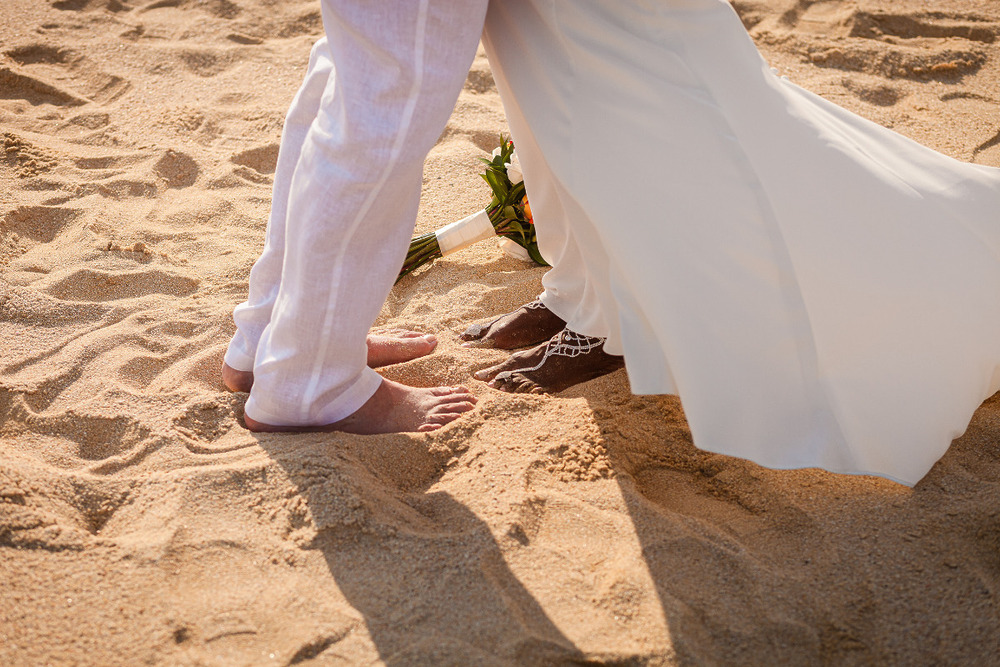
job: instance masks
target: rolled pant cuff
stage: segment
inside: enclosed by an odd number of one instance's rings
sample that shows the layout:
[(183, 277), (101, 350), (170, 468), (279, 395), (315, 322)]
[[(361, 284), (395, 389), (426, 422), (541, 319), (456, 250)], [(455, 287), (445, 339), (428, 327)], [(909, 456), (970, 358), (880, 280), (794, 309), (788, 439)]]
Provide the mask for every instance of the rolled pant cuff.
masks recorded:
[(225, 364), (237, 371), (249, 372), (253, 371), (254, 361), (254, 356), (243, 350), (241, 343), (242, 336), (238, 331), (231, 341), (225, 353), (224, 358)]
[(331, 403), (318, 412), (315, 419), (310, 419), (305, 422), (273, 413), (260, 407), (252, 392), (245, 405), (244, 412), (255, 421), (274, 426), (295, 426), (299, 427), (324, 426), (338, 422), (356, 412), (374, 395), (383, 381), (382, 377), (372, 369), (366, 367), (356, 380)]

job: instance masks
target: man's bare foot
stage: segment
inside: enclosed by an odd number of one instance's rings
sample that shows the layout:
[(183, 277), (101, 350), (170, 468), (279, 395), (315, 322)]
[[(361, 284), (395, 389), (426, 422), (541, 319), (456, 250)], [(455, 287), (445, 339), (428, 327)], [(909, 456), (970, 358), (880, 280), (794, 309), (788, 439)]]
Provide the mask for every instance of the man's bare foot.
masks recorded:
[(369, 333), (367, 339), (367, 364), (371, 369), (404, 362), (430, 354), (436, 348), (438, 341), (435, 335), (420, 332), (398, 329)]
[(471, 325), (460, 337), (466, 347), (484, 347), (502, 349), (514, 349), (536, 344), (546, 340), (563, 329), (567, 323), (546, 308), (541, 302), (536, 300), (524, 305), (512, 312), (501, 316), (487, 323)]
[(224, 362), (222, 368), (221, 372), (223, 383), (228, 390), (235, 392), (243, 392), (248, 393), (252, 387), (254, 377), (252, 371), (240, 371), (233, 368)]
[(516, 353), (500, 364), (478, 371), (474, 375), (477, 379), (488, 381), (489, 386), (509, 393), (555, 393), (574, 385), (609, 373), (624, 367), (624, 357), (606, 354), (603, 350), (604, 339), (584, 336), (564, 328), (548, 341), (531, 349)]
[[(400, 363), (424, 356), (434, 350), (438, 342), (436, 336), (408, 330), (396, 329), (367, 334), (367, 366), (374, 368)], [(253, 384), (253, 373), (249, 371), (239, 371), (224, 363), (222, 370), (223, 383), (232, 392), (249, 392)]]
[(372, 434), (410, 432), (426, 432), (436, 430), (460, 417), (464, 413), (473, 410), (478, 399), (464, 386), (452, 387), (414, 388), (384, 379), (371, 398), (353, 414), (342, 420), (331, 424), (299, 427), (275, 426), (259, 422), (245, 415), (245, 423), (248, 430), (255, 432), (300, 432), (335, 431), (359, 434)]

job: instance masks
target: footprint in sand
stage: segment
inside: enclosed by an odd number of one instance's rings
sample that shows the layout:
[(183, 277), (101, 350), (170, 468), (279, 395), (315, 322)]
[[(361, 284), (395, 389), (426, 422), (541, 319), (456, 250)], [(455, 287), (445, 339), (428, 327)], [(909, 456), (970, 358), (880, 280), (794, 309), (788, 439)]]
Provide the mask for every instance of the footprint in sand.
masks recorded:
[(82, 415), (72, 411), (68, 411), (52, 416), (38, 416), (34, 418), (44, 420), (45, 424), (41, 431), (50, 434), (63, 437), (75, 445), (75, 456), (88, 461), (102, 461), (109, 458), (122, 455), (141, 445), (150, 436), (150, 430), (131, 417), (123, 416), (106, 417)]
[(973, 16), (951, 17), (937, 13), (889, 13), (861, 11), (855, 4), (801, 2), (783, 14), (779, 23), (798, 34), (796, 49), (816, 65), (871, 74), (887, 78), (954, 81), (978, 71), (988, 61), (985, 46), (994, 42), (1000, 34), (1000, 24)]
[(40, 265), (31, 261), (22, 264), (19, 259), (40, 245), (51, 243), (67, 230), (77, 228), (76, 221), (84, 214), (80, 210), (58, 206), (40, 205), (42, 206), (25, 205), (8, 212), (0, 219), (0, 263), (6, 264), (8, 268), (35, 273), (48, 271), (44, 262)]
[(1000, 130), (995, 135), (975, 148), (973, 152), (973, 157), (975, 162), (1000, 167)]
[(83, 112), (70, 117), (60, 129), (67, 127), (76, 127), (88, 130), (98, 130), (107, 127), (111, 121), (110, 114), (102, 112)]
[[(129, 354), (119, 362), (117, 376), (122, 383), (145, 392), (171, 391), (183, 386), (191, 387), (216, 393), (221, 389), (219, 374), (225, 347), (220, 341), (221, 322), (179, 320), (164, 322), (157, 321), (136, 334), (137, 343)], [(225, 394), (221, 404), (214, 398), (206, 411), (213, 413), (212, 419), (223, 419), (223, 415), (229, 414), (232, 421), (235, 407), (229, 405), (231, 394)], [(189, 430), (198, 434), (200, 440), (211, 441), (225, 432), (213, 437), (204, 436), (210, 431), (215, 432), (217, 428), (196, 428), (190, 425)]]
[(155, 0), (142, 5), (135, 10), (138, 14), (159, 9), (181, 9), (185, 10), (196, 9), (207, 13), (217, 18), (232, 19), (240, 15), (242, 11), (240, 6), (228, 0)]
[[(5, 54), (18, 65), (18, 70), (9, 69), (7, 75), (14, 87), (4, 96), (12, 96), (18, 93), (33, 104), (48, 103), (60, 105), (81, 105), (93, 102), (105, 104), (115, 101), (131, 89), (131, 84), (123, 78), (103, 71), (84, 55), (72, 50), (43, 43), (34, 43), (7, 50)], [(64, 87), (59, 83), (64, 80), (72, 81), (72, 88)]]
[(176, 52), (176, 56), (188, 71), (200, 77), (206, 78), (215, 76), (241, 62), (241, 58), (239, 54), (239, 49), (226, 50), (216, 49), (199, 49), (185, 48)]
[(271, 174), (275, 173), (278, 156), (279, 145), (275, 143), (249, 149), (233, 155), (230, 159), (232, 163), (243, 166), (248, 167), (261, 174)]
[(10, 67), (0, 67), (0, 99), (19, 100), (27, 101), (32, 106), (47, 104), (58, 106), (81, 106), (87, 104), (89, 100), (68, 90), (33, 76), (28, 75)]
[[(197, 441), (201, 444), (210, 445), (221, 439), (236, 425), (236, 413), (242, 409), (236, 403), (243, 403), (240, 398), (230, 395), (226, 395), (220, 399), (204, 400), (189, 406), (182, 415), (173, 420), (173, 424), (181, 433)], [(198, 453), (225, 452), (231, 448), (219, 449), (215, 448), (193, 447), (188, 447)]]
[(972, 161), (981, 164), (1000, 167), (1000, 130), (995, 129), (1000, 125), (1000, 102), (993, 97), (969, 91), (953, 91), (940, 96), (941, 102), (948, 102), (955, 109), (958, 114), (967, 114), (974, 119), (991, 118), (995, 119), (992, 126), (987, 128), (985, 133), (980, 137), (980, 143), (973, 148), (971, 157)]
[(164, 180), (168, 188), (183, 188), (193, 185), (199, 176), (200, 170), (196, 161), (187, 154), (168, 149), (152, 168), (155, 175)]
[(195, 279), (158, 270), (112, 272), (86, 268), (55, 274), (46, 279), (44, 283), (35, 283), (46, 293), (55, 298), (65, 301), (90, 302), (101, 302), (135, 298), (157, 294), (173, 296), (187, 296), (195, 292), (199, 283)]
[(881, 82), (877, 83), (868, 82), (856, 77), (845, 77), (840, 84), (859, 99), (875, 106), (890, 107), (898, 103), (904, 94), (898, 87)]
[(5, 239), (16, 235), (18, 239), (30, 241), (32, 245), (39, 243), (50, 243), (65, 229), (81, 216), (81, 211), (74, 209), (52, 206), (28, 206), (19, 207), (5, 214), (0, 222), (0, 238)]
[(29, 482), (25, 475), (13, 467), (0, 469), (0, 505), (6, 510), (0, 513), (0, 544), (23, 548), (51, 551), (79, 550), (99, 534), (117, 510), (128, 501), (128, 493), (117, 485), (103, 480), (83, 480), (79, 478), (71, 478), (64, 482), (39, 482), (36, 478)]
[(964, 117), (968, 119), (968, 127), (982, 128), (982, 133), (969, 134), (979, 142), (971, 148), (971, 155), (966, 157), (975, 163), (1000, 167), (1000, 110), (1000, 101), (993, 96), (965, 90), (947, 92), (939, 96), (940, 101), (949, 104), (949, 111), (960, 123)]
[(1000, 24), (990, 22), (984, 19), (950, 17), (937, 15), (912, 15), (855, 11), (849, 36), (883, 40), (886, 36), (906, 39), (921, 38), (934, 38), (939, 39), (958, 38), (988, 44), (995, 42), (1000, 32)]
[(131, 9), (129, 5), (124, 3), (119, 0), (57, 0), (52, 3), (53, 8), (66, 11), (88, 11), (103, 10), (115, 13), (127, 11)]
[(465, 89), (479, 94), (496, 91), (496, 87), (494, 79), (489, 67), (488, 63), (485, 58), (477, 57), (474, 62), (467, 77), (465, 84)]
[(269, 185), (273, 182), (271, 177), (275, 171), (278, 155), (278, 144), (274, 143), (245, 150), (230, 157), (230, 162), (237, 166), (227, 172), (213, 179), (207, 186), (211, 189), (223, 189), (243, 186), (247, 182), (262, 185)]

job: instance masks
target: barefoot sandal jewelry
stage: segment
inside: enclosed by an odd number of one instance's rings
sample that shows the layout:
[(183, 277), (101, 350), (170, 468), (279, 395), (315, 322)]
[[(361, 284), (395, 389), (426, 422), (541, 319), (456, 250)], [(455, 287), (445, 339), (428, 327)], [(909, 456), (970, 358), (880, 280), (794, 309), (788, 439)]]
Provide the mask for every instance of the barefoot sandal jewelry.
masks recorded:
[(539, 370), (547, 362), (550, 357), (557, 356), (573, 358), (588, 354), (602, 347), (607, 338), (588, 336), (574, 332), (567, 328), (564, 329), (552, 337), (546, 346), (542, 359), (534, 367), (504, 371), (497, 374), (494, 379), (502, 381), (509, 380), (514, 373), (524, 373)]
[(533, 310), (546, 309), (546, 306), (538, 299), (536, 299), (523, 305), (522, 308), (529, 310)]

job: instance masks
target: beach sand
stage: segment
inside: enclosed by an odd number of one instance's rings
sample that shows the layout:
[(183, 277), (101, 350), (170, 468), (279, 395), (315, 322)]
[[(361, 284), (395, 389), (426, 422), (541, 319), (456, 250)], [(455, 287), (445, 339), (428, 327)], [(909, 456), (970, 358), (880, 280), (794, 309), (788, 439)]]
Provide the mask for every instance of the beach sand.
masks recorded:
[[(431, 435), (252, 435), (241, 426), (244, 395), (225, 392), (218, 371), (252, 263), (261, 249), (283, 116), (303, 74), (310, 47), (322, 30), (317, 2), (297, 0), (5, 0), (0, 11), (0, 578), (0, 664), (390, 664), (394, 665), (593, 664), (1000, 664), (1000, 397), (987, 400), (966, 432), (914, 490), (878, 478), (838, 476), (815, 470), (777, 471), (695, 449), (677, 397), (632, 397), (623, 370), (554, 396), (505, 396), (470, 378), (471, 372), (504, 358), (498, 351), (462, 349), (455, 338), (469, 324), (511, 309), (538, 293), (543, 270), (504, 256), (493, 239), (438, 261), (396, 285), (377, 324), (436, 332), (442, 340), (434, 355), (385, 370), (389, 378), (422, 385), (467, 383), (481, 399), (475, 412)], [(739, 0), (736, 7), (770, 63), (793, 82), (958, 159), (1000, 166), (1000, 5), (994, 0)], [(496, 147), (506, 121), (485, 57), (478, 55), (448, 128), (428, 157), (418, 231), (429, 231), (473, 212), (489, 200), (478, 159)]]

